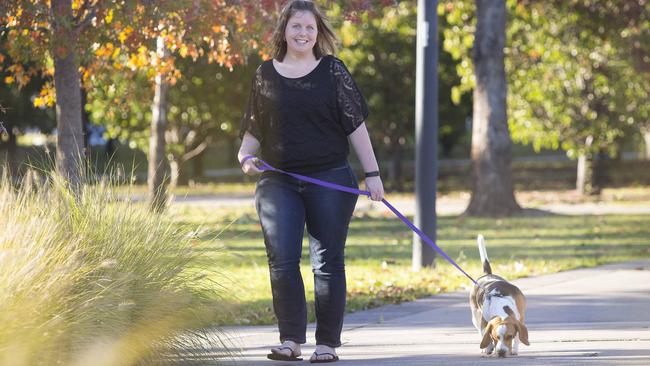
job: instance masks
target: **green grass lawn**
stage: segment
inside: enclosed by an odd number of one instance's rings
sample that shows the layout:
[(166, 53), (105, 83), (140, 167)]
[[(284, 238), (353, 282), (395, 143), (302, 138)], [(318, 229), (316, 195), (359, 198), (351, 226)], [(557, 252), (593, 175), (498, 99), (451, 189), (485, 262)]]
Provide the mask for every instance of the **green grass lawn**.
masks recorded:
[[(452, 216), (438, 218), (438, 244), (472, 276), (477, 277), (482, 273), (475, 238), (480, 233), (486, 237), (488, 250), (494, 272), (512, 278), (538, 275), (614, 262), (650, 257), (650, 217), (642, 215), (586, 216), (535, 215), (501, 219), (472, 218)], [(468, 288), (471, 282), (456, 269), (438, 256), (435, 268), (415, 272), (411, 270), (412, 233), (402, 222), (391, 216), (364, 214), (352, 219), (346, 250), (346, 268), (348, 283), (348, 299), (347, 310), (351, 312), (390, 303), (397, 303), (435, 294)], [(174, 223), (193, 228), (197, 231), (196, 249), (207, 254), (200, 263), (195, 263), (196, 270), (216, 271), (229, 279), (227, 283), (222, 283), (234, 300), (220, 311), (218, 318), (220, 324), (274, 324), (267, 264), (260, 226), (253, 208), (237, 209), (209, 209), (185, 206), (173, 208)], [(303, 260), (302, 271), (307, 293), (310, 321), (313, 321), (313, 282), (309, 265), (307, 239), (303, 246)]]

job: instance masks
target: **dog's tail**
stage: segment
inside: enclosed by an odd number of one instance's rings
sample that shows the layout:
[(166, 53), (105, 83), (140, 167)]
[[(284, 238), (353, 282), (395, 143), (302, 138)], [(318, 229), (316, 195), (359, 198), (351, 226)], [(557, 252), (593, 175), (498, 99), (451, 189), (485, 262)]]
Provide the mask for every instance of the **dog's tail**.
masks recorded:
[(492, 274), (492, 270), (490, 264), (487, 254), (485, 243), (485, 240), (483, 236), (479, 234), (477, 238), (478, 247), (483, 268), (484, 274), (488, 275)]

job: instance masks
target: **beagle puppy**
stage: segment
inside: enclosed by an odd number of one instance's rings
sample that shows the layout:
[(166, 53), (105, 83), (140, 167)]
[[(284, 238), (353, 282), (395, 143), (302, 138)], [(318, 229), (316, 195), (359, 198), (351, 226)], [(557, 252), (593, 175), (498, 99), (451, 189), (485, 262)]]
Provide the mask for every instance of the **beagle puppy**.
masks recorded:
[(477, 280), (478, 286), (476, 283), (470, 292), (470, 306), (472, 314), (472, 321), (482, 339), (480, 346), (484, 354), (491, 355), (495, 350), (498, 357), (504, 357), (508, 354), (517, 355), (520, 340), (524, 345), (529, 345), (527, 328), (524, 324), (526, 305), (526, 299), (520, 289), (499, 276), (493, 275), (485, 247), (485, 238), (480, 234), (477, 239), (480, 256), (484, 271), (484, 275)]

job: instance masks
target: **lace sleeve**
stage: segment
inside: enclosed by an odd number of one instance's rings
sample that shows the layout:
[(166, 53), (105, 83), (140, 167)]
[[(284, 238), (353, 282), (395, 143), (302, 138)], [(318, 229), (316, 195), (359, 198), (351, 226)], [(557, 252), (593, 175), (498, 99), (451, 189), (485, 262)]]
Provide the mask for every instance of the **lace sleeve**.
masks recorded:
[(256, 72), (251, 83), (251, 90), (245, 112), (240, 124), (239, 136), (241, 140), (246, 132), (248, 132), (261, 142), (262, 136), (259, 123), (260, 117), (260, 110), (259, 105), (260, 101), (259, 97), (259, 93), (261, 81), (261, 67), (259, 67)]
[(353, 79), (350, 73), (343, 62), (336, 57), (332, 63), (332, 72), (335, 78), (336, 90), (336, 96), (339, 118), (345, 133), (348, 135), (355, 131), (366, 119), (369, 114), (368, 108), (364, 98)]

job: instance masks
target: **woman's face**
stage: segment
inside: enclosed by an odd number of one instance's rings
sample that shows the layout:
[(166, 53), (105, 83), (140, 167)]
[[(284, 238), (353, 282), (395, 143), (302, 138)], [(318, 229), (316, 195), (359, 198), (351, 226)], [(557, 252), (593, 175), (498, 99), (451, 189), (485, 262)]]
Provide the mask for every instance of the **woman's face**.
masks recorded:
[(316, 18), (310, 11), (298, 11), (289, 18), (285, 31), (285, 39), (287, 43), (287, 51), (291, 53), (296, 53), (301, 54), (311, 52), (316, 43), (318, 34)]

